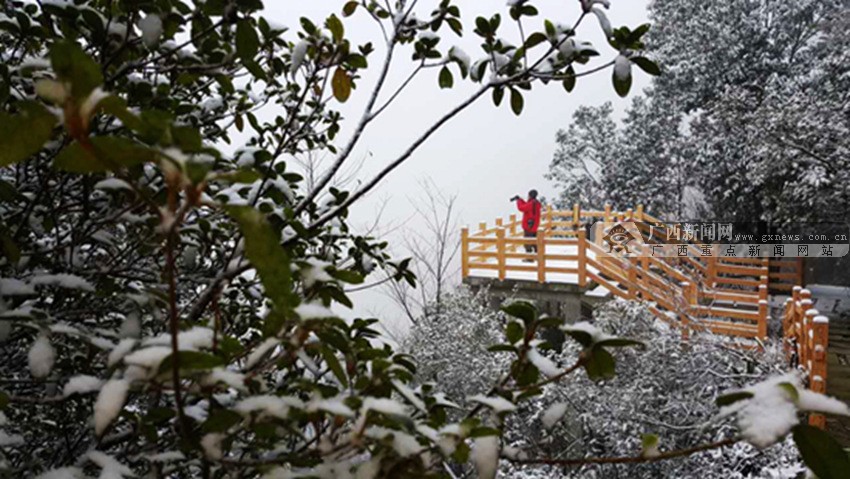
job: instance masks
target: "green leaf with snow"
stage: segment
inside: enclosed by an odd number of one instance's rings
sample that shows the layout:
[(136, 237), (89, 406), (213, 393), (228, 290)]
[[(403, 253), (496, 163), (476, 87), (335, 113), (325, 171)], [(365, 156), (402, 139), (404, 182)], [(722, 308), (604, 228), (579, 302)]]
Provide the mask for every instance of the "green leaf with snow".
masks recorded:
[(84, 100), (97, 87), (103, 83), (103, 78), (100, 66), (91, 58), (76, 44), (71, 41), (65, 40), (53, 44), (49, 53), (50, 60), (54, 71), (59, 79), (71, 84), (70, 96), (78, 101)]
[(337, 68), (334, 73), (332, 79), (332, 89), (334, 96), (339, 102), (344, 103), (347, 101), (351, 93), (351, 79), (343, 68)]
[(511, 108), (514, 114), (518, 116), (522, 113), (524, 106), (524, 100), (522, 94), (517, 90), (511, 88), (511, 96), (510, 100), (511, 104)]
[(53, 129), (57, 122), (57, 118), (39, 103), (32, 101), (19, 102), (20, 112), (16, 116), (0, 111), (0, 142), (3, 146), (0, 150), (0, 167), (5, 166), (24, 160), (38, 152), (51, 137)]
[(156, 151), (146, 146), (127, 138), (108, 136), (90, 138), (90, 146), (85, 146), (78, 142), (73, 143), (62, 150), (54, 161), (54, 166), (62, 170), (75, 173), (84, 173), (114, 171), (123, 168), (135, 166), (146, 162), (155, 161), (159, 155)]
[(244, 19), (237, 22), (236, 33), (236, 52), (240, 59), (245, 60), (253, 60), (257, 53), (259, 48), (259, 38), (254, 28), (249, 21)]
[(840, 444), (828, 433), (814, 426), (799, 424), (793, 428), (793, 439), (807, 467), (820, 479), (837, 479), (846, 478), (850, 467), (850, 457)]
[(327, 272), (334, 278), (345, 283), (352, 284), (361, 284), (364, 280), (363, 276), (358, 273), (354, 271), (342, 269), (329, 269)]
[(515, 344), (523, 339), (524, 331), (522, 325), (516, 321), (511, 321), (507, 324), (505, 332), (507, 340), (511, 344)]
[(654, 434), (643, 434), (641, 437), (642, 451), (641, 453), (642, 457), (656, 457), (659, 453), (659, 448), (658, 450), (660, 440), (658, 436)]
[(755, 397), (753, 393), (745, 391), (739, 391), (741, 392), (736, 392), (719, 396), (715, 400), (717, 406), (722, 407), (730, 405), (742, 400), (751, 399), (749, 398)]
[(645, 72), (650, 75), (657, 76), (661, 74), (661, 71), (658, 65), (654, 62), (645, 57), (636, 56), (630, 58), (630, 61), (635, 64)]
[(606, 338), (608, 339), (603, 339), (595, 343), (597, 346), (612, 347), (630, 347), (635, 346), (645, 348), (646, 344), (642, 341), (625, 338)]
[[(204, 352), (184, 350), (177, 353), (177, 361), (181, 370), (207, 370), (222, 366), (226, 363), (223, 358)], [(159, 374), (171, 370), (175, 361), (175, 357), (172, 353), (164, 359), (160, 364), (158, 371)]]
[(325, 26), (331, 31), (334, 41), (338, 43), (342, 41), (344, 36), (344, 27), (341, 21), (336, 15), (332, 14), (326, 21)]
[(320, 349), (321, 353), (329, 368), (334, 375), (339, 381), (344, 388), (348, 388), (348, 379), (338, 359), (333, 351), (329, 348), (323, 345)]
[(586, 352), (588, 355), (584, 367), (590, 379), (594, 381), (615, 378), (615, 358), (607, 351), (600, 347), (594, 347)]
[(535, 306), (529, 302), (520, 300), (518, 301), (514, 301), (507, 305), (502, 306), (501, 310), (508, 315), (522, 320), (526, 324), (532, 323), (538, 319), (538, 312)]
[(562, 328), (564, 332), (581, 345), (585, 347), (590, 347), (593, 343), (593, 336), (588, 332), (583, 330), (566, 327)]
[(616, 92), (620, 97), (626, 97), (630, 90), (632, 83), (632, 77), (628, 76), (624, 78), (620, 78), (615, 75), (611, 78)]
[(790, 382), (783, 382), (778, 384), (777, 383), (777, 387), (783, 389), (790, 399), (795, 403), (797, 403), (800, 397), (800, 394), (796, 387)]
[(234, 426), (242, 422), (244, 418), (239, 414), (233, 411), (225, 409), (217, 409), (210, 413), (206, 421), (201, 426), (202, 430), (206, 433), (221, 432), (225, 432)]
[(445, 66), (443, 66), (440, 72), (439, 77), (439, 85), (441, 89), (448, 89), (452, 88), (453, 84), (453, 77), (451, 71)]
[(230, 216), (236, 220), (245, 239), (245, 253), (252, 265), (256, 268), (267, 295), (279, 313), (289, 310), (295, 302), (291, 288), (291, 274), (289, 257), (282, 245), (278, 234), (270, 225), (264, 215), (257, 210), (247, 206), (228, 206), (226, 210)]

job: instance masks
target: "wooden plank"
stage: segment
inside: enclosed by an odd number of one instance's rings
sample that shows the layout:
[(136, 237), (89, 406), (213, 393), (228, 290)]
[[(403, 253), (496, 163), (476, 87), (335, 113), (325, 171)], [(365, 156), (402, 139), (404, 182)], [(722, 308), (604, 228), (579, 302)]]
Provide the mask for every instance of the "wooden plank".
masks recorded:
[(733, 257), (719, 256), (718, 259), (718, 264), (754, 264), (761, 265), (764, 259), (760, 258)]
[(470, 262), (469, 264), (469, 268), (472, 269), (476, 269), (493, 270), (498, 271), (498, 265), (496, 264)]
[(744, 286), (751, 287), (755, 289), (760, 285), (760, 281), (744, 279), (737, 278), (723, 277), (717, 277), (716, 282), (718, 286), (723, 284), (740, 286)]
[(627, 293), (623, 291), (605, 279), (589, 270), (587, 275), (595, 282), (609, 290), (613, 294), (625, 299), (627, 295)]
[(537, 272), (538, 269), (536, 265), (527, 264), (529, 265), (507, 265), (506, 270), (510, 272)]
[(547, 253), (546, 256), (547, 261), (578, 261), (579, 257), (578, 255), (572, 255), (550, 254)]
[(792, 272), (775, 272), (771, 271), (769, 274), (769, 278), (774, 279), (783, 279), (796, 280), (798, 275), (796, 271)]
[(696, 324), (694, 329), (705, 328), (717, 334), (722, 334), (730, 336), (754, 338), (758, 335), (758, 330), (756, 326), (744, 326), (734, 323), (715, 321), (702, 321)]
[(713, 291), (708, 291), (704, 292), (705, 297), (719, 301), (725, 301), (749, 304), (758, 304), (759, 298), (758, 294), (749, 294), (745, 292), (735, 292), (715, 290)]
[(761, 268), (755, 268), (751, 267), (734, 265), (722, 264), (717, 264), (717, 272), (719, 273), (732, 274), (740, 276), (754, 276), (758, 277), (762, 276), (764, 270)]
[(579, 272), (578, 268), (573, 268), (555, 267), (545, 266), (545, 273), (555, 273), (576, 274)]
[(707, 316), (724, 317), (748, 320), (757, 322), (759, 320), (758, 311), (749, 311), (738, 309), (724, 308), (712, 306), (705, 306), (701, 305), (697, 307), (699, 313)]

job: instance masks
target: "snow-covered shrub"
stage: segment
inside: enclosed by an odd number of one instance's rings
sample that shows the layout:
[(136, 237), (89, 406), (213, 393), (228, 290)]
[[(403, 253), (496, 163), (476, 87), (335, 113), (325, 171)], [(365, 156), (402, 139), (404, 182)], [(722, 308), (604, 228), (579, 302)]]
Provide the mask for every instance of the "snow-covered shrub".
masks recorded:
[[(693, 334), (688, 343), (682, 344), (680, 334), (659, 320), (641, 304), (624, 300), (615, 300), (600, 307), (594, 313), (594, 326), (618, 336), (643, 340), (646, 350), (622, 349), (617, 352), (617, 375), (612, 379), (594, 383), (583, 375), (546, 387), (544, 394), (523, 408), (508, 434), (515, 447), (536, 445), (540, 455), (561, 456), (619, 456), (641, 453), (643, 434), (657, 434), (661, 450), (674, 450), (731, 436), (737, 428), (730, 420), (716, 421), (719, 412), (714, 400), (720, 395), (783, 372), (785, 368), (783, 352), (773, 342), (762, 352), (732, 346), (728, 338), (707, 333)], [(802, 469), (798, 453), (790, 440), (762, 450), (740, 442), (728, 451), (711, 451), (684, 458), (647, 464), (597, 465), (561, 472), (563, 477), (638, 478), (672, 477), (737, 478), (794, 478)], [(564, 353), (552, 357), (565, 365), (573, 360), (579, 349), (575, 343), (567, 343)], [(554, 427), (546, 427), (546, 414), (554, 405), (564, 405), (561, 418)], [(555, 470), (547, 470), (544, 474), (554, 474)]]
[[(385, 345), (371, 319), (340, 320), (337, 309), (353, 306), (347, 293), (375, 270), (395, 281), (416, 282), (406, 260), (389, 258), (386, 241), (356, 232), (347, 224), (349, 209), (416, 152), (434, 132), (478, 100), (490, 100), (520, 115), (528, 90), (556, 79), (574, 82), (581, 72), (608, 68), (585, 64), (601, 53), (585, 42), (565, 53), (556, 53), (586, 27), (568, 29), (552, 21), (508, 29), (499, 14), (468, 20), (451, 0), (337, 1), (337, 12), (322, 18), (270, 18), (261, 0), (50, 0), (6, 0), (0, 3), (0, 408), (0, 472), (1, 476), (120, 477), (420, 477), (444, 470), (444, 461), (469, 462), (469, 442), (476, 441), (475, 463), (484, 471), (497, 468), (500, 429), (482, 427), (478, 418), (460, 424), (446, 420), (444, 409), (451, 406), (434, 387), (411, 390), (415, 361)], [(409, 78), (435, 72), (435, 87), (450, 88), (462, 81), (474, 92), (418, 133), (396, 158), (375, 158), (385, 166), (353, 181), (349, 192), (339, 182), (366, 133), (409, 83), (394, 81), (408, 59)], [(647, 26), (612, 30), (610, 57), (622, 56), (616, 91), (624, 96), (631, 80), (621, 65), (627, 55), (652, 72), (652, 62), (639, 56)], [(465, 31), (483, 40), (475, 65), (453, 40)], [(527, 1), (501, 7), (515, 24), (539, 13)], [(346, 33), (347, 16), (374, 27), (373, 36), (356, 42)], [(483, 391), (482, 404), (513, 404)], [(590, 2), (578, 21), (562, 20), (579, 27), (596, 2)], [(479, 406), (470, 416), (489, 414), (490, 406)], [(356, 96), (357, 111), (341, 106)], [(344, 123), (342, 111), (357, 115)]]
[(475, 293), (465, 288), (460, 288), (444, 296), (440, 313), (421, 316), (413, 326), (403, 344), (403, 349), (417, 358), (418, 364), (417, 379), (422, 382), (436, 382), (444, 392), (457, 401), (462, 401), (491, 387), (505, 371), (510, 359), (506, 354), (488, 352), (488, 348), (501, 340), (503, 327), (506, 321), (504, 313), (493, 309), (488, 302), (487, 289), (482, 289)]

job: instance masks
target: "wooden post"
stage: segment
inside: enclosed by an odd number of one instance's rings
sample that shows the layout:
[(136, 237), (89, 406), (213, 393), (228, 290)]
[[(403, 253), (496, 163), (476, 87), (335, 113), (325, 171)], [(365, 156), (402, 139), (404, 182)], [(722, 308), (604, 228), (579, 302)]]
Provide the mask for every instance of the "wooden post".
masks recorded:
[(791, 355), (791, 343), (789, 340), (789, 335), (793, 327), (794, 305), (795, 303), (793, 298), (786, 298), (784, 305), (782, 324), (782, 332), (781, 334), (783, 347), (787, 363), (790, 359)]
[(706, 282), (708, 287), (712, 289), (716, 288), (717, 266), (717, 256), (707, 256)]
[(686, 301), (688, 306), (681, 316), (680, 320), (682, 329), (682, 340), (686, 342), (689, 338), (689, 321), (690, 307), (692, 304), (690, 283), (686, 281), (680, 283), (682, 290), (682, 294)]
[(546, 273), (545, 250), (545, 234), (541, 235), (539, 232), (536, 241), (537, 239), (537, 259), (538, 281), (543, 284), (546, 280)]
[(759, 313), (758, 320), (758, 336), (763, 342), (767, 336), (769, 318), (768, 311), (769, 313), (768, 302), (768, 290), (767, 277), (762, 275), (761, 280), (758, 290), (759, 297), (758, 308)]
[(644, 219), (644, 208), (643, 204), (638, 204), (636, 210), (636, 220), (639, 221), (643, 221)]
[(479, 228), (481, 232), (483, 232), (487, 229), (486, 222), (480, 222), (479, 224)]
[(579, 229), (577, 233), (578, 245), (578, 281), (580, 287), (586, 287), (587, 280), (586, 265), (587, 244), (586, 231), (583, 229)]
[[(798, 312), (796, 317), (795, 332), (795, 338), (797, 343), (796, 348), (798, 364), (805, 366), (804, 359), (805, 352), (804, 335), (804, 327), (806, 312), (812, 308), (812, 300), (806, 297), (807, 290), (801, 290), (801, 299), (799, 303)], [(810, 292), (808, 294), (810, 297)]]
[(461, 233), (461, 252), (462, 274), (462, 279), (466, 279), (469, 275), (469, 232), (467, 227), (463, 227)]
[[(758, 337), (763, 341), (767, 338), (768, 321), (768, 301), (765, 299), (760, 299), (758, 303)], [(763, 284), (760, 288), (766, 288)]]
[(546, 218), (547, 224), (545, 229), (547, 230), (547, 231), (552, 229), (551, 227), (553, 212), (553, 210), (551, 205), (547, 205), (546, 210)]
[(813, 349), (812, 344), (813, 335), (812, 330), (813, 320), (816, 316), (820, 315), (817, 309), (812, 308), (807, 310), (803, 319), (802, 337), (803, 351), (804, 351), (801, 363), (811, 376), (812, 356)]
[(805, 258), (799, 257), (796, 260), (796, 265), (797, 281), (796, 281), (798, 285), (805, 285)]
[(634, 219), (634, 212), (632, 208), (628, 208), (626, 212), (626, 219), (630, 221)]
[(505, 236), (505, 232), (504, 228), (498, 228), (496, 231), (496, 246), (497, 252), (498, 274), (498, 280), (504, 280), (506, 275)]
[(690, 295), (690, 305), (696, 315), (697, 312), (697, 307), (699, 304), (699, 295), (700, 291), (698, 282), (695, 281), (689, 284), (691, 288)]
[[(814, 317), (812, 323), (813, 330), (812, 340), (813, 344), (812, 359), (812, 364), (810, 372), (810, 388), (813, 392), (826, 394), (827, 367), (827, 359), (826, 355), (828, 344), (829, 330), (829, 319), (825, 316), (819, 315)], [(809, 424), (822, 429), (826, 429), (826, 424), (825, 417), (820, 414), (811, 414), (809, 418)]]
[(611, 205), (609, 204), (605, 204), (604, 207), (604, 221), (606, 222), (610, 222), (612, 221), (611, 210)]
[(579, 203), (575, 203), (573, 206), (573, 223), (574, 227), (577, 231), (581, 229), (580, 208), (580, 207)]
[(510, 236), (516, 236), (517, 224), (517, 218), (516, 214), (511, 214), (509, 218), (510, 220)]

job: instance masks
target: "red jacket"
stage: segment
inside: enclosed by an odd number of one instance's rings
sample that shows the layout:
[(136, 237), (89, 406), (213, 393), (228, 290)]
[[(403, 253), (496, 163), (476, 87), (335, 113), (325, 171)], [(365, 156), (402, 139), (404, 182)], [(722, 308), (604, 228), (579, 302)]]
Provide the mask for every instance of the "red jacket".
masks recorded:
[(541, 216), (541, 203), (535, 199), (531, 199), (529, 202), (522, 199), (517, 199), (517, 209), (523, 213), (522, 222), (522, 227), (525, 232), (536, 233), (539, 227)]

